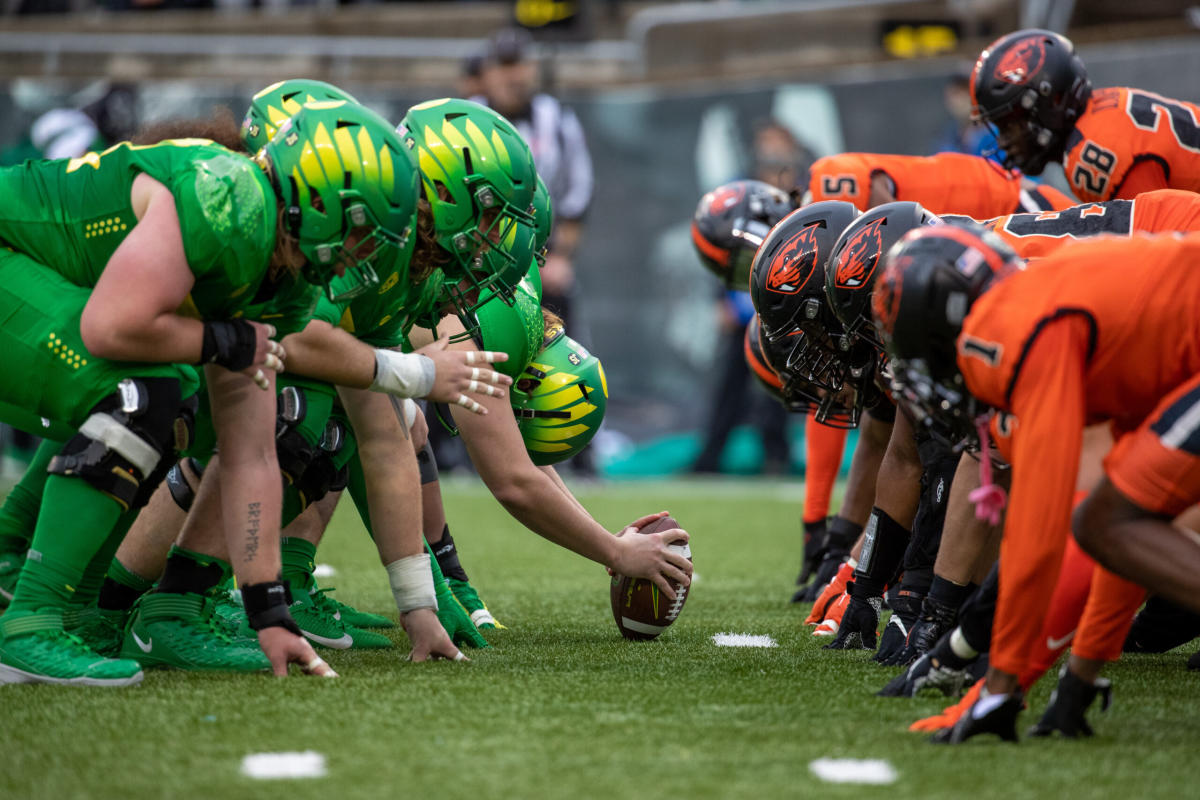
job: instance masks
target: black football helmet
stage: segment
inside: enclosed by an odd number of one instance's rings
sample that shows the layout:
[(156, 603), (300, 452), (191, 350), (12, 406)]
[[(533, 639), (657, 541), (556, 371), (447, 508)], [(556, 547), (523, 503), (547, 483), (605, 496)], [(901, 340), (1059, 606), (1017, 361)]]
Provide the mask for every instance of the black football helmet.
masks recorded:
[(841, 401), (839, 394), (820, 389), (800, 375), (786, 368), (786, 362), (791, 352), (799, 347), (805, 334), (799, 327), (776, 343), (769, 342), (761, 334), (760, 320), (756, 315), (747, 326), (744, 343), (744, 352), (747, 364), (768, 393), (777, 398), (792, 413), (813, 413), (815, 421), (833, 427), (852, 428), (857, 426), (861, 409)]
[(940, 220), (917, 203), (902, 201), (879, 205), (867, 211), (846, 228), (835, 244), (828, 260), (825, 275), (825, 289), (828, 302), (850, 340), (838, 347), (847, 353), (859, 347), (863, 341), (869, 344), (879, 355), (883, 355), (883, 346), (876, 334), (871, 314), (871, 297), (875, 284), (875, 273), (886, 252), (907, 233), (915, 228), (936, 223)]
[(987, 409), (970, 395), (957, 363), (958, 339), (965, 318), (977, 299), (1003, 277), (1024, 268), (1023, 262), (1002, 239), (977, 224), (952, 224), (932, 226), (911, 232), (887, 254), (873, 298), (872, 309), (877, 329), (890, 360), (893, 395), (909, 409), (917, 423), (950, 444), (978, 443), (974, 420)]
[(997, 144), (1005, 153), (1005, 166), (1017, 168), (1030, 175), (1040, 174), (1049, 162), (1062, 160), (1068, 136), (1091, 96), (1092, 87), (1083, 63), (1075, 53), (1073, 42), (1061, 35), (1047, 30), (1026, 29), (1001, 37), (986, 48), (975, 64), (970, 83), (973, 119), (989, 124), (997, 136)]
[(754, 254), (773, 226), (794, 209), (794, 203), (786, 193), (764, 182), (755, 180), (739, 180), (722, 185), (702, 197), (693, 216), (691, 231), (692, 240), (702, 264), (723, 281), (726, 287), (746, 290)]
[[(751, 298), (761, 320), (763, 340), (775, 347), (788, 341), (788, 355), (782, 367), (819, 388), (833, 392), (842, 391), (843, 372), (834, 343), (841, 335), (841, 328), (824, 297), (824, 273), (826, 260), (838, 236), (860, 214), (852, 204), (839, 201), (825, 201), (794, 211), (773, 228), (754, 257), (750, 281)], [(807, 335), (798, 338), (791, 334), (800, 329)]]

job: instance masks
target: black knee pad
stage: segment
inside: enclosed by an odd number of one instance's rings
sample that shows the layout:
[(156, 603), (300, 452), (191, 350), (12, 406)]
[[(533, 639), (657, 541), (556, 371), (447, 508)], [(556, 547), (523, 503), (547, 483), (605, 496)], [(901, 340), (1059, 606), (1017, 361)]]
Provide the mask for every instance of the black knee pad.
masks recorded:
[(427, 441), (416, 455), (419, 467), (420, 479), (421, 484), (424, 485), (435, 482), (439, 479), (439, 474), (436, 459), (431, 444)]
[(48, 473), (80, 478), (109, 495), (127, 509), (142, 507), (169, 469), (177, 445), (187, 444), (186, 423), (181, 421), (182, 398), (178, 380), (171, 378), (126, 378), (119, 383), (117, 391), (97, 403), (77, 434), (69, 440), (48, 465)]

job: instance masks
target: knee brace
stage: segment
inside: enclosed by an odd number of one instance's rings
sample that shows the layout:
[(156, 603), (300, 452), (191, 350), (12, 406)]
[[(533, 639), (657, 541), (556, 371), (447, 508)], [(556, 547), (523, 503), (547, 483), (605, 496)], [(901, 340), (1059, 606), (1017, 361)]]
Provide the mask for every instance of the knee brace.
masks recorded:
[(297, 426), (305, 419), (307, 412), (307, 403), (304, 393), (295, 386), (286, 386), (277, 394), (276, 449), (280, 471), (288, 482), (294, 485), (298, 482), (316, 453), (316, 449), (305, 440)]
[(167, 486), (171, 496), (178, 507), (188, 513), (195, 499), (195, 492), (188, 481), (182, 466), (185, 460), (189, 465), (192, 472), (199, 478), (203, 477), (204, 466), (194, 458), (189, 457), (174, 464), (168, 471), (166, 477)]
[(304, 471), (293, 484), (300, 496), (302, 508), (318, 501), (331, 491), (344, 489), (348, 481), (348, 466), (337, 467), (333, 458), (342, 450), (346, 438), (345, 431), (341, 423), (335, 419), (330, 419), (319, 443), (319, 449), (315, 450)]
[(118, 383), (118, 391), (100, 401), (75, 435), (49, 463), (48, 473), (78, 477), (110, 496), (128, 510), (144, 506), (153, 491), (166, 474), (176, 447), (187, 443), (188, 433), (185, 420), (181, 418), (182, 399), (178, 380), (171, 378), (127, 378)]

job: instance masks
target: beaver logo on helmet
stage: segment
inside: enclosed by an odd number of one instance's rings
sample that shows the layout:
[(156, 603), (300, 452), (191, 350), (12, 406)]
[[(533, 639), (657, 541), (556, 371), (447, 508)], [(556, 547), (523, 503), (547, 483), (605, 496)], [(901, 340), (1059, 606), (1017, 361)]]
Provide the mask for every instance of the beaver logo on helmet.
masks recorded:
[(838, 288), (849, 289), (857, 289), (869, 282), (881, 256), (883, 248), (881, 226), (886, 218), (882, 217), (861, 228), (846, 244), (836, 266), (835, 277), (835, 284)]
[(712, 216), (719, 216), (725, 211), (740, 202), (745, 193), (745, 186), (740, 183), (722, 186), (711, 192), (708, 207), (708, 213)]
[(903, 272), (912, 259), (908, 255), (903, 257), (890, 259), (876, 284), (872, 299), (872, 311), (878, 327), (885, 338), (890, 338), (894, 330), (900, 303), (902, 291)]
[(1005, 53), (995, 66), (994, 74), (997, 79), (1013, 84), (1020, 85), (1025, 83), (1040, 70), (1045, 60), (1045, 48), (1040, 36), (1035, 36), (1018, 42)]
[(818, 251), (817, 232), (819, 226), (814, 224), (804, 227), (788, 241), (770, 264), (765, 284), (768, 290), (784, 294), (794, 294), (799, 292), (813, 275), (813, 264), (818, 263), (817, 258)]

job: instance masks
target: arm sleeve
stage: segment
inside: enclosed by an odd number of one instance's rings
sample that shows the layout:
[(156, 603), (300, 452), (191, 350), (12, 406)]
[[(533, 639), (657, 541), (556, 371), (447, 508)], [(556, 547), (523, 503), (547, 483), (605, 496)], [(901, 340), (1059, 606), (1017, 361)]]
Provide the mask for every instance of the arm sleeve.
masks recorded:
[(575, 220), (582, 218), (590, 204), (593, 187), (593, 167), (582, 127), (576, 115), (570, 109), (563, 109), (560, 124), (560, 132), (562, 147), (563, 166), (567, 177), (566, 190), (561, 198), (555, 201), (555, 215), (562, 219)]
[(1018, 422), (1013, 434), (1013, 479), (1000, 553), (1000, 590), (992, 639), (991, 664), (1002, 672), (1022, 675), (1041, 632), (1057, 577), (1066, 539), (1070, 534), (1070, 519), (1086, 410), (1085, 374), (1089, 329), (1085, 319), (1071, 315), (1045, 326), (1027, 353), (1012, 396), (1012, 408)]
[(1129, 199), (1146, 192), (1170, 188), (1163, 165), (1155, 159), (1145, 159), (1136, 163), (1127, 173), (1111, 199)]

